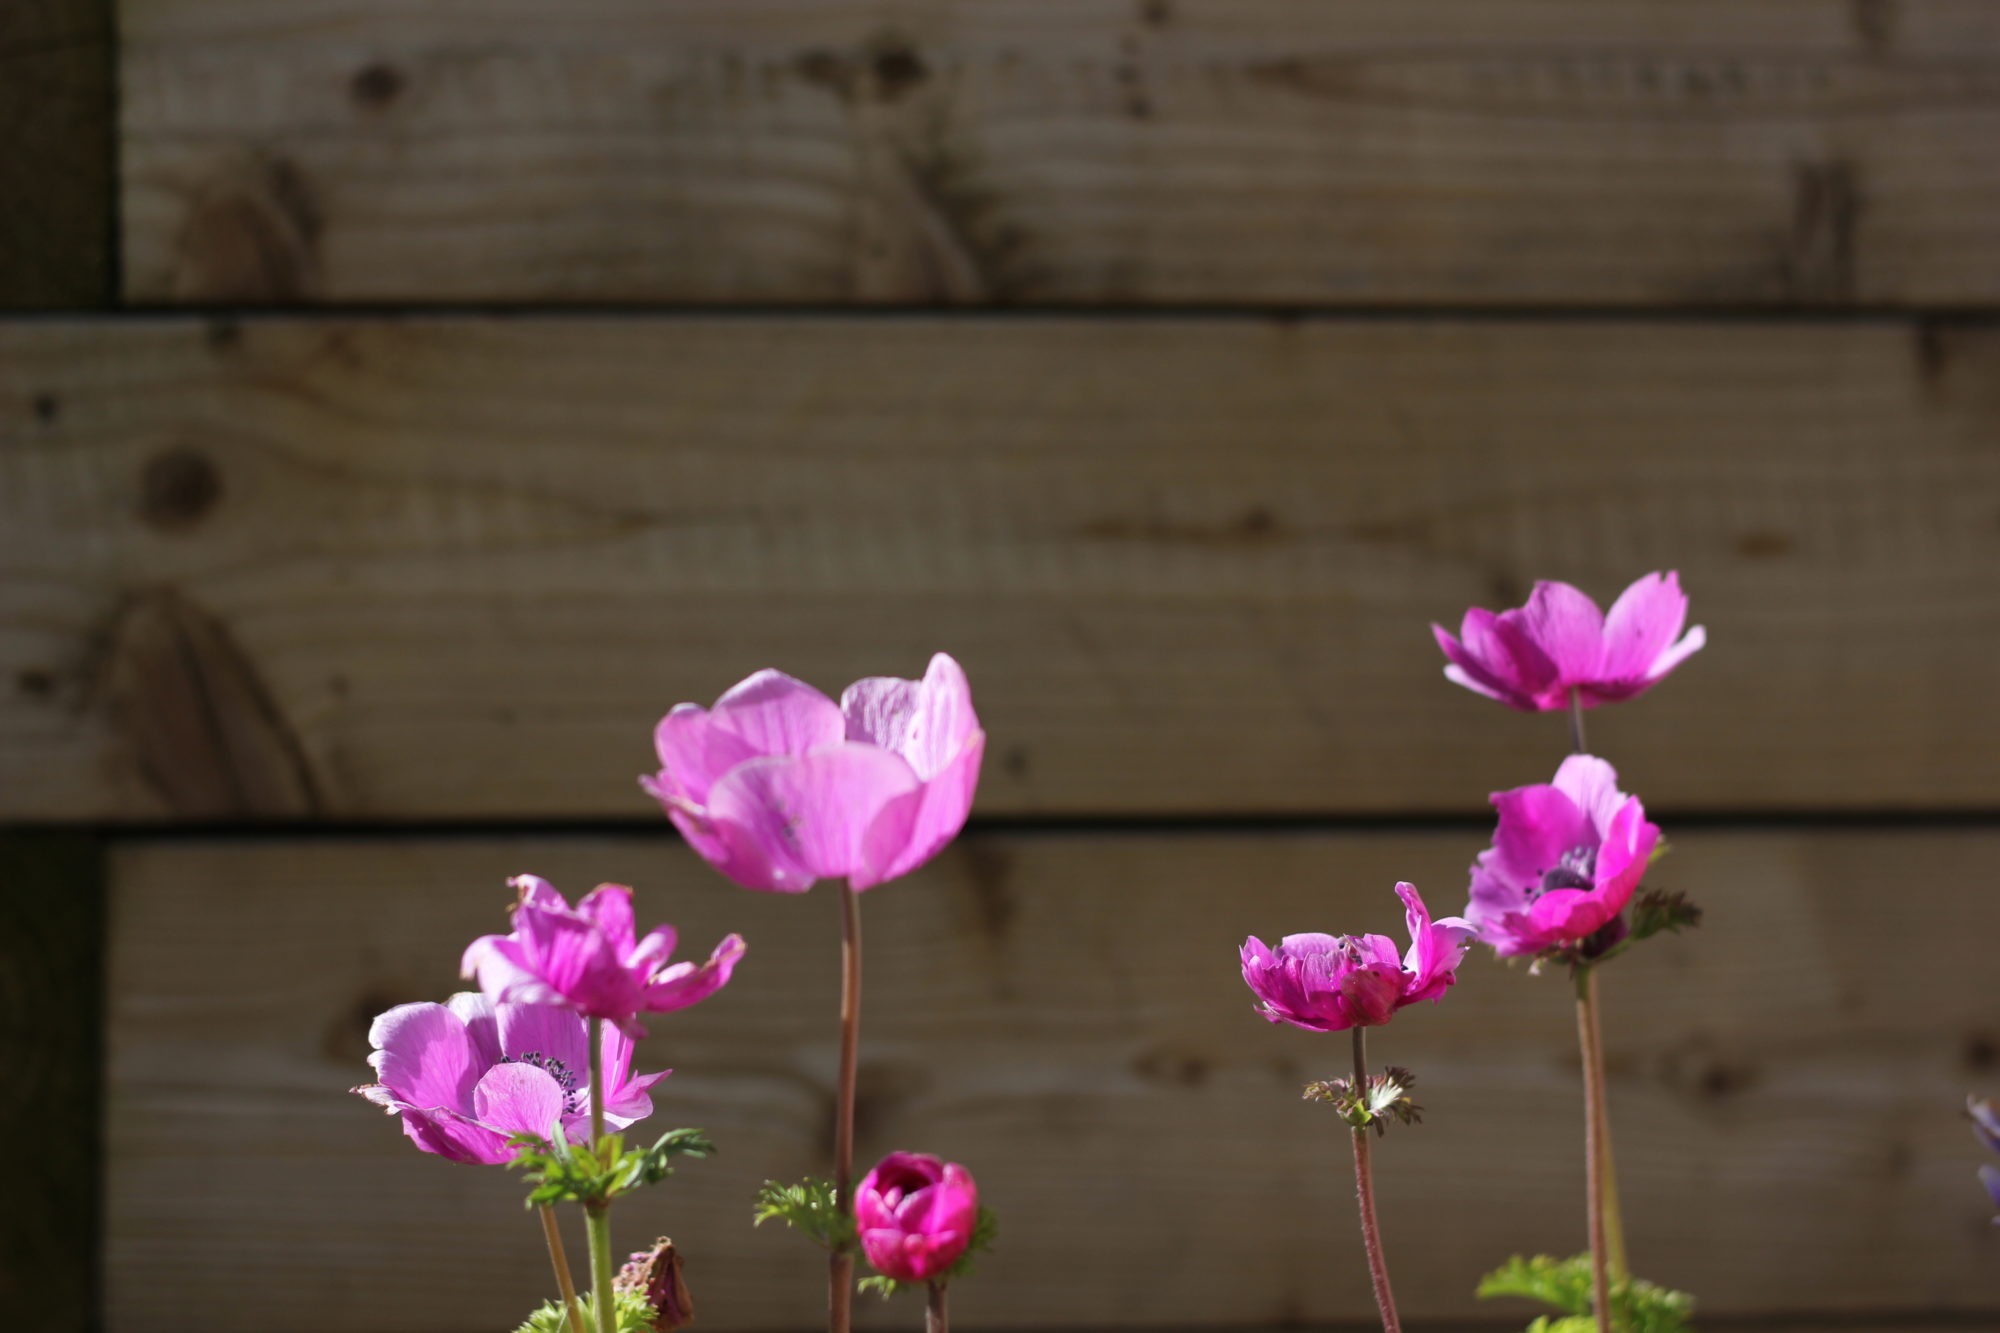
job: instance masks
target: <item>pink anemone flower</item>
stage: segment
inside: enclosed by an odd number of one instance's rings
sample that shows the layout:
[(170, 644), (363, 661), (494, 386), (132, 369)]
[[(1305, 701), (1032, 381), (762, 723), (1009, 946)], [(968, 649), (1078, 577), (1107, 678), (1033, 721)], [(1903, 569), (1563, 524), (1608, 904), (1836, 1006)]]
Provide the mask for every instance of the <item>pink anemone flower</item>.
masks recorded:
[(671, 1012), (703, 1001), (726, 984), (747, 946), (734, 933), (721, 940), (706, 963), (668, 963), (678, 938), (673, 927), (662, 925), (636, 941), (630, 889), (622, 885), (602, 884), (573, 907), (545, 879), (523, 874), (509, 882), (518, 890), (511, 934), (482, 936), (468, 947), (462, 959), (462, 975), (476, 980), (491, 1001), (558, 1005), (621, 1027), (629, 1036), (644, 1036), (637, 1014)]
[(893, 1151), (865, 1176), (855, 1193), (853, 1207), (861, 1244), (870, 1264), (881, 1274), (901, 1282), (927, 1282), (945, 1275), (969, 1246), (978, 1220), (978, 1186), (964, 1167), (922, 1154)]
[(1471, 900), (1466, 913), (1481, 937), (1504, 956), (1531, 954), (1580, 942), (1600, 930), (1623, 911), (1648, 866), (1661, 834), (1659, 828), (1646, 820), (1641, 801), (1617, 790), (1617, 774), (1609, 763), (1590, 755), (1571, 755), (1560, 765), (1552, 784), (1530, 785), (1491, 795), (1500, 819), (1490, 848), (1479, 855), (1472, 869)]
[(803, 893), (819, 878), (842, 878), (857, 891), (906, 874), (933, 858), (962, 828), (971, 807), (985, 744), (963, 671), (950, 656), (939, 653), (921, 681), (883, 677), (862, 679), (847, 687), (838, 704), (813, 687), (773, 669), (757, 672), (722, 695), (711, 709), (680, 703), (657, 726), (655, 737), (661, 769), (642, 781), (697, 852), (729, 878), (748, 888)]
[[(369, 1035), (377, 1082), (353, 1090), (401, 1119), (406, 1134), (420, 1149), (458, 1162), (492, 1164), (509, 1162), (517, 1152), (507, 1139), (523, 1132), (547, 1139), (559, 1129), (570, 1142), (583, 1143), (589, 1137), (588, 1038), (584, 1017), (568, 1009), (539, 1004), (493, 1003), (478, 993), (455, 994), (447, 1003), (401, 1004), (374, 1018)], [(632, 1041), (615, 1028), (607, 1027), (602, 1036), (607, 1125), (621, 1130), (653, 1113), (649, 1090), (672, 1071), (641, 1075), (631, 1073)]]
[(1573, 689), (1583, 708), (1630, 699), (1650, 688), (1705, 644), (1705, 630), (1699, 625), (1682, 634), (1689, 606), (1675, 572), (1647, 574), (1628, 587), (1606, 614), (1586, 594), (1565, 582), (1539, 581), (1524, 606), (1496, 614), (1477, 607), (1466, 611), (1458, 637), (1433, 623), (1433, 635), (1449, 661), (1444, 673), (1452, 682), (1526, 712), (1567, 709)]
[(1256, 1011), (1267, 1020), (1323, 1033), (1387, 1023), (1396, 1010), (1421, 1000), (1437, 1001), (1452, 984), (1472, 934), (1470, 923), (1455, 917), (1433, 922), (1415, 886), (1403, 881), (1395, 890), (1404, 903), (1411, 946), (1400, 956), (1393, 940), (1381, 935), (1337, 936), (1314, 933), (1285, 936), (1274, 950), (1253, 936), (1241, 948), (1242, 977), (1260, 1002)]

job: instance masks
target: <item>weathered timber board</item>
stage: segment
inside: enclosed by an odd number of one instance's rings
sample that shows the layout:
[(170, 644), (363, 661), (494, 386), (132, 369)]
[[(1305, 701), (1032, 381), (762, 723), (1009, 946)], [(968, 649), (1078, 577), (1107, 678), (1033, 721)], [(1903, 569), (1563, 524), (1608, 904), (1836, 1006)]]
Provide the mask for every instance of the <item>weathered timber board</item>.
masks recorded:
[(777, 664), (833, 690), (862, 674), (915, 674), (936, 648), (965, 661), (992, 741), (981, 797), (985, 813), (1479, 812), (1487, 791), (1548, 772), (1568, 743), (1561, 721), (1520, 717), (1445, 683), (1426, 622), (1518, 600), (1537, 576), (1571, 578), (1606, 599), (1643, 570), (1679, 567), (1712, 645), (1641, 703), (1593, 714), (1592, 737), (1657, 805), (1713, 809), (1992, 807), (2000, 798), (2000, 710), (1990, 706), (2000, 619), (2000, 336), (1976, 327), (1524, 321), (461, 319), (43, 324), (0, 328), (0, 813), (8, 817), (644, 817), (652, 722), (677, 699), (708, 699), (753, 668)]
[(112, 0), (8, 0), (0, 6), (0, 310), (95, 308), (109, 304), (113, 296), (113, 58), (109, 48)]
[[(424, 1159), (378, 1111), (343, 1093), (363, 1077), (367, 1018), (393, 1002), (448, 994), (463, 943), (502, 922), (506, 874), (533, 869), (574, 890), (606, 877), (634, 883), (643, 920), (671, 919), (692, 951), (738, 929), (750, 949), (733, 985), (702, 1007), (655, 1020), (644, 1067), (672, 1066), (656, 1125), (704, 1125), (723, 1150), (627, 1208), (618, 1223), (626, 1240), (668, 1231), (685, 1247), (703, 1326), (720, 1329), (810, 1328), (823, 1300), (823, 1265), (800, 1239), (747, 1223), (758, 1182), (827, 1170), (838, 924), (830, 893), (795, 899), (738, 891), (666, 837), (136, 843), (114, 857), (109, 1049), (108, 1303), (112, 1333), (502, 1329), (543, 1286), (538, 1237), (506, 1172)], [(1235, 948), (1247, 933), (1403, 929), (1391, 883), (1413, 877), (1440, 912), (1458, 909), (1477, 831), (1365, 835), (975, 835), (916, 876), (866, 895), (859, 1154), (928, 1149), (968, 1163), (1003, 1219), (1002, 1246), (953, 1299), (967, 1326), (1293, 1325), (1368, 1315), (1343, 1136), (1327, 1110), (1299, 1101), (1301, 1083), (1342, 1070), (1348, 1042), (1260, 1022), (1236, 973)], [(1676, 849), (1652, 877), (1703, 902), (1706, 927), (1620, 959), (1604, 978), (1610, 1090), (1634, 1263), (1653, 1278), (1696, 1291), (1716, 1316), (1788, 1311), (2000, 1311), (1990, 1220), (1962, 1098), (2000, 1079), (1991, 957), (2000, 897), (1982, 889), (2000, 846), (1993, 831), (1732, 832), (1670, 827)], [(1479, 953), (1443, 1005), (1407, 1010), (1371, 1041), (1372, 1058), (1416, 1069), (1426, 1123), (1390, 1134), (1377, 1157), (1383, 1224), (1401, 1298), (1414, 1318), (1501, 1317), (1470, 1298), (1476, 1274), (1516, 1249), (1577, 1249), (1583, 1235), (1579, 1092), (1569, 983), (1502, 967)], [(905, 1326), (912, 1312), (866, 1304), (871, 1327)]]
[(17, 1146), (6, 1186), (15, 1204), (0, 1214), (0, 1300), (18, 1326), (67, 1333), (96, 1329), (98, 1323), (101, 1150), (100, 1138), (105, 922), (101, 843), (84, 833), (0, 830), (0, 902), (8, 926), (0, 935), (0, 1045), (10, 1070), (0, 1089), (0, 1140)]
[(1273, 0), (928, 0), (663, 1), (323, 0), (275, 5), (234, 0), (124, 0), (121, 8), (125, 293), (139, 302), (435, 301), (1045, 303), (1992, 304), (2000, 286), (2000, 10), (1986, 0), (1376, 0), (1320, 6)]

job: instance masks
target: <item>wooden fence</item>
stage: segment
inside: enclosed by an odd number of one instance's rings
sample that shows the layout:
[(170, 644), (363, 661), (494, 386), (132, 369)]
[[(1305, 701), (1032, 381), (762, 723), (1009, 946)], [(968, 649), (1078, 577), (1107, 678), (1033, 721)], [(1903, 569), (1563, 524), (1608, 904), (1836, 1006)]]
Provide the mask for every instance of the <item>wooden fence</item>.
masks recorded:
[[(628, 881), (694, 945), (740, 929), (752, 944), (736, 985), (655, 1030), (666, 1117), (709, 1127), (724, 1148), (631, 1209), (686, 1242), (702, 1325), (724, 1333), (812, 1326), (823, 1278), (797, 1239), (746, 1226), (756, 1182), (827, 1169), (834, 905), (735, 891), (692, 858), (635, 786), (658, 714), (772, 663), (828, 686), (959, 655), (992, 738), (973, 829), (932, 867), (871, 894), (859, 1153), (929, 1147), (971, 1163), (1004, 1216), (1004, 1244), (954, 1302), (973, 1328), (1271, 1330), (1369, 1319), (1336, 1125), (1296, 1091), (1339, 1061), (1327, 1042), (1255, 1021), (1230, 956), (1245, 933), (1393, 928), (1398, 877), (1455, 910), (1494, 788), (1545, 778), (1566, 737), (1446, 685), (1426, 627), (1560, 576), (1605, 596), (1647, 569), (1679, 568), (1712, 645), (1642, 704), (1592, 715), (1592, 739), (1660, 815), (1675, 849), (1658, 876), (1707, 907), (1704, 930), (1647, 947), (1606, 978), (1610, 1085), (1636, 1266), (1735, 1329), (1920, 1333), (2000, 1325), (2000, 1260), (1961, 1098), (2000, 1090), (2000, 703), (2000, 4), (1943, 0), (10, 0), (0, 22), (0, 875), (6, 1140), (19, 1157), (0, 1222), (0, 1294), (28, 1327), (120, 1333), (475, 1333), (519, 1318), (539, 1242), (506, 1175), (422, 1159), (357, 1099), (369, 1015), (451, 990), (458, 947), (499, 923), (507, 874)], [(1381, 1038), (1421, 1074), (1426, 1125), (1382, 1149), (1383, 1224), (1408, 1313), (1425, 1328), (1518, 1327), (1528, 1314), (1473, 1301), (1475, 1277), (1514, 1250), (1581, 1248), (1580, 1105), (1565, 986), (1474, 958), (1452, 999)], [(901, 1327), (909, 1311), (864, 1303), (867, 1326)]]

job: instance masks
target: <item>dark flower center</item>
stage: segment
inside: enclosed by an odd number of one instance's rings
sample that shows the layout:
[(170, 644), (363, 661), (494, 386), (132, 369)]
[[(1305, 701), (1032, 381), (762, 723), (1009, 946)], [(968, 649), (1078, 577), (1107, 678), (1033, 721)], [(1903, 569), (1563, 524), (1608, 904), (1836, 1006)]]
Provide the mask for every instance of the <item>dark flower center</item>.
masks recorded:
[(552, 1077), (563, 1091), (563, 1112), (566, 1116), (578, 1114), (583, 1110), (583, 1096), (578, 1090), (580, 1082), (577, 1074), (562, 1060), (536, 1051), (528, 1051), (517, 1055), (503, 1058), (503, 1062), (528, 1064), (541, 1069)]
[(1554, 889), (1576, 889), (1589, 891), (1595, 888), (1594, 874), (1597, 848), (1580, 846), (1565, 852), (1556, 866), (1543, 872), (1540, 887), (1529, 891), (1531, 900)]

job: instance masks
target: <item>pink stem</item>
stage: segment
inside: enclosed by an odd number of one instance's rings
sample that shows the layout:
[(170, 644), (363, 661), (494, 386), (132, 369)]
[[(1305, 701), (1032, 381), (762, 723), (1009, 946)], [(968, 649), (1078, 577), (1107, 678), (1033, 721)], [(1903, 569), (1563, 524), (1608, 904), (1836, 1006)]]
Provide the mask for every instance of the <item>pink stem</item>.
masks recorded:
[[(1402, 1333), (1386, 1267), (1375, 1208), (1370, 1157), (1369, 1130), (1366, 1126), (1353, 1129), (1354, 1152), (1358, 1202), (1363, 1241), (1374, 1294), (1382, 1319), (1385, 1333)], [(1366, 1098), (1367, 1082), (1364, 1028), (1357, 1026), (1352, 1029), (1355, 1097)]]

